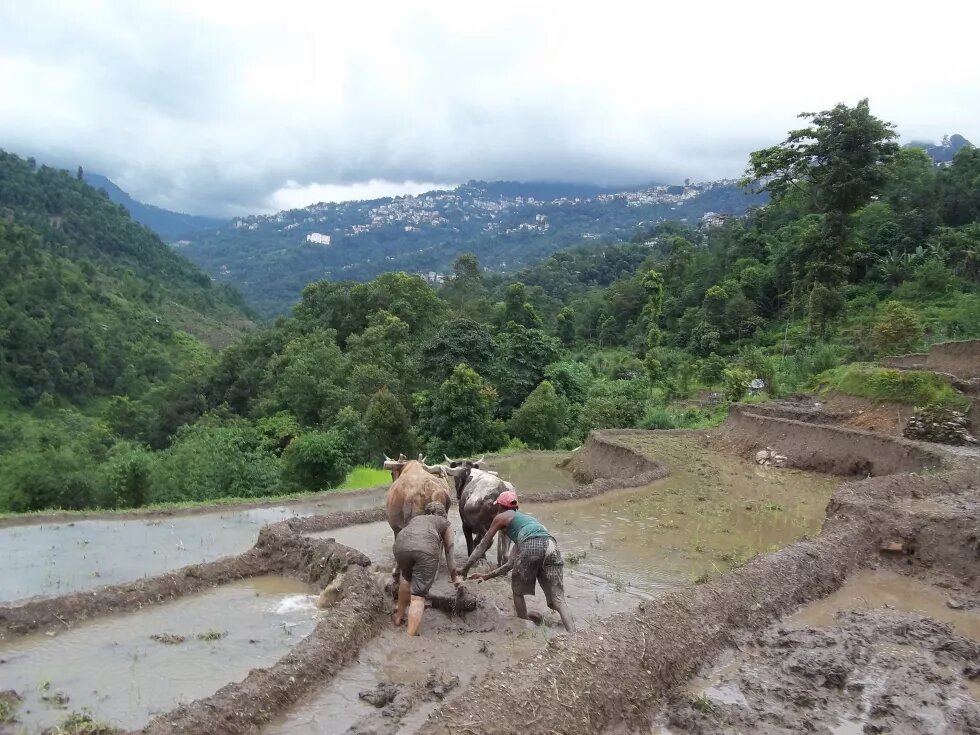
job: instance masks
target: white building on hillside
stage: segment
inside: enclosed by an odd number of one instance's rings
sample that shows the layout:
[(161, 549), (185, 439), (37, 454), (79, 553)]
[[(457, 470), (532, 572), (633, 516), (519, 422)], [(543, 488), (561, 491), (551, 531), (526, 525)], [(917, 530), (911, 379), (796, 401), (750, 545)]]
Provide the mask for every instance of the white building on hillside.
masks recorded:
[(313, 244), (329, 246), (331, 241), (331, 236), (315, 232), (306, 235), (306, 241)]

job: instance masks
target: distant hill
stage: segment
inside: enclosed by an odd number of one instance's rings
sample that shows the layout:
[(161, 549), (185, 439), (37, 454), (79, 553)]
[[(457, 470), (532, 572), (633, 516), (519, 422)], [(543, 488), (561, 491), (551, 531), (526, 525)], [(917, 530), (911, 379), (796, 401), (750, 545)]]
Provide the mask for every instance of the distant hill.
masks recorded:
[(951, 162), (956, 153), (961, 149), (965, 147), (974, 147), (972, 143), (963, 136), (958, 134), (948, 136), (944, 136), (939, 146), (932, 142), (925, 141), (913, 141), (906, 146), (911, 147), (919, 148), (925, 151), (935, 163), (940, 164)]
[(746, 194), (733, 180), (676, 186), (656, 185), (623, 190), (577, 184), (471, 181), (452, 190), (433, 191), (422, 195), (343, 203), (321, 203), (276, 214), (239, 218), (217, 230), (188, 235), (180, 250), (220, 281), (237, 286), (255, 308), (268, 315), (283, 313), (296, 303), (304, 286), (318, 280), (368, 280), (386, 271), (447, 272), (458, 253), (473, 252), (488, 271), (509, 272), (539, 262), (558, 250), (585, 243), (620, 242), (667, 219), (697, 225), (707, 212), (737, 215), (766, 200), (762, 196)]
[(163, 239), (170, 241), (195, 231), (215, 229), (226, 224), (226, 220), (180, 213), (137, 201), (106, 177), (96, 173), (83, 172), (83, 180), (96, 189), (104, 189), (112, 201), (125, 207), (133, 219), (147, 226)]
[(133, 219), (122, 208), (68, 172), (44, 166), (38, 168), (20, 157), (0, 151), (0, 399), (14, 394), (28, 406), (46, 394), (83, 402), (101, 395), (120, 394), (139, 395), (151, 385), (188, 370), (208, 352), (203, 343), (219, 348), (236, 339), (252, 322), (241, 296), (229, 287), (213, 283), (210, 277)]

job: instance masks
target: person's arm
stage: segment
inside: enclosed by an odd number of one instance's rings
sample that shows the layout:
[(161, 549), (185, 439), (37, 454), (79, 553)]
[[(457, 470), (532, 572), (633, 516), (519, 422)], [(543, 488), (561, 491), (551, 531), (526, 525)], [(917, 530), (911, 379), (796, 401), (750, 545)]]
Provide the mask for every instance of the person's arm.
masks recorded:
[(448, 525), (443, 534), (443, 541), (444, 549), (447, 561), (447, 566), (450, 577), (453, 583), (457, 583), (459, 576), (455, 566), (455, 561), (453, 547), (453, 529)]
[(514, 566), (519, 554), (518, 546), (515, 543), (512, 547), (508, 560), (501, 566), (485, 574), (477, 574), (470, 577), (478, 582), (482, 582), (508, 573)]
[(464, 577), (470, 568), (486, 553), (493, 541), (494, 537), (498, 531), (506, 527), (512, 519), (514, 515), (513, 511), (505, 511), (495, 516), (488, 531), (469, 557), (461, 570), (460, 570)]

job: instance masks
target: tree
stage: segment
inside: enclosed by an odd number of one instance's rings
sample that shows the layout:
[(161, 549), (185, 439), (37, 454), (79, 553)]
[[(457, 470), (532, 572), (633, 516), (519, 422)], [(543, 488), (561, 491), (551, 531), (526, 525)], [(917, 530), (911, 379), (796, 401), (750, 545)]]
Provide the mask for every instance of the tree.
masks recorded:
[(514, 413), (508, 423), (509, 432), (527, 444), (531, 449), (555, 449), (558, 441), (567, 432), (568, 404), (556, 392), (554, 386), (546, 379), (535, 389)]
[(420, 423), (427, 450), (432, 455), (468, 456), (498, 449), (503, 443), (503, 424), (494, 417), (497, 399), (496, 392), (470, 366), (460, 363), (441, 385), (439, 389), (425, 400)]
[(715, 353), (711, 353), (708, 357), (702, 360), (698, 368), (698, 375), (705, 385), (710, 387), (718, 384), (722, 380), (724, 371), (728, 364), (726, 360)]
[(823, 235), (814, 258), (805, 264), (807, 281), (833, 286), (846, 277), (849, 261), (846, 247), (850, 216), (867, 203), (887, 182), (888, 166), (899, 150), (893, 125), (886, 123), (871, 115), (868, 100), (863, 98), (853, 109), (841, 103), (832, 109), (816, 113), (801, 113), (800, 117), (812, 121), (809, 127), (790, 131), (786, 140), (776, 146), (752, 152), (745, 182), (753, 180), (761, 182), (761, 189), (769, 192), (776, 204), (794, 192), (804, 192), (814, 212), (824, 214)]
[(443, 294), (446, 300), (460, 315), (472, 318), (478, 318), (485, 315), (486, 305), (486, 286), (483, 280), (479, 263), (476, 256), (471, 253), (463, 253), (457, 257), (453, 265), (453, 272), (451, 280), (443, 287)]
[(501, 409), (505, 415), (520, 405), (544, 377), (545, 368), (560, 357), (561, 351), (557, 340), (536, 329), (529, 329), (516, 324), (511, 324), (510, 328), (496, 337), (498, 352), (498, 361), (495, 372), (495, 382), (499, 389)]
[(363, 423), (367, 436), (368, 453), (374, 462), (381, 462), (383, 455), (395, 457), (402, 453), (411, 456), (416, 449), (416, 442), (408, 413), (400, 401), (387, 388), (383, 388), (371, 397), (363, 418)]
[(420, 366), (422, 372), (425, 376), (440, 382), (446, 378), (459, 363), (464, 362), (474, 368), (478, 373), (489, 374), (497, 351), (487, 326), (471, 319), (460, 317), (445, 324), (421, 347)]
[(575, 310), (566, 306), (561, 309), (556, 317), (556, 334), (564, 347), (569, 347), (574, 343), (575, 337)]
[(504, 307), (501, 326), (505, 327), (512, 322), (529, 329), (539, 329), (542, 325), (541, 320), (533, 306), (528, 302), (526, 288), (523, 283), (512, 283), (507, 289), (504, 300)]
[(643, 275), (641, 283), (647, 294), (647, 301), (643, 310), (643, 315), (646, 325), (646, 348), (651, 351), (659, 345), (661, 337), (659, 322), (663, 307), (664, 297), (664, 282), (663, 277), (657, 270), (650, 270)]
[(343, 438), (335, 431), (312, 431), (297, 437), (287, 448), (283, 454), (283, 480), (288, 484), (303, 490), (316, 491), (339, 485), (346, 477), (351, 468), (345, 455), (345, 446)]
[(880, 354), (892, 354), (911, 351), (919, 345), (922, 339), (923, 329), (920, 321), (914, 311), (900, 302), (892, 300), (885, 304), (880, 315), (873, 325), (872, 330), (872, 337), (875, 348)]
[(77, 181), (82, 181), (84, 176), (83, 169), (81, 165), (79, 165), (77, 169), (76, 176)]

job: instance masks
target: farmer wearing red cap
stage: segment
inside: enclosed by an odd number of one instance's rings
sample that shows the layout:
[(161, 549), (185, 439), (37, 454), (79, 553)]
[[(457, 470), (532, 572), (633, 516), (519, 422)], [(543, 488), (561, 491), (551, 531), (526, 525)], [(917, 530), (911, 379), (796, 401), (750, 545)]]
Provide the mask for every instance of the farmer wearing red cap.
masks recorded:
[(524, 596), (535, 594), (535, 581), (539, 584), (544, 592), (548, 607), (558, 612), (567, 631), (574, 632), (574, 622), (564, 597), (563, 578), (563, 558), (554, 538), (543, 525), (532, 516), (518, 510), (518, 499), (516, 493), (504, 490), (497, 499), (498, 512), (489, 529), (460, 571), (464, 575), (486, 552), (498, 531), (503, 530), (514, 544), (509, 560), (501, 566), (486, 574), (476, 574), (469, 577), (480, 582), (502, 575), (513, 569), (511, 583), (516, 614), (519, 618), (529, 619)]

